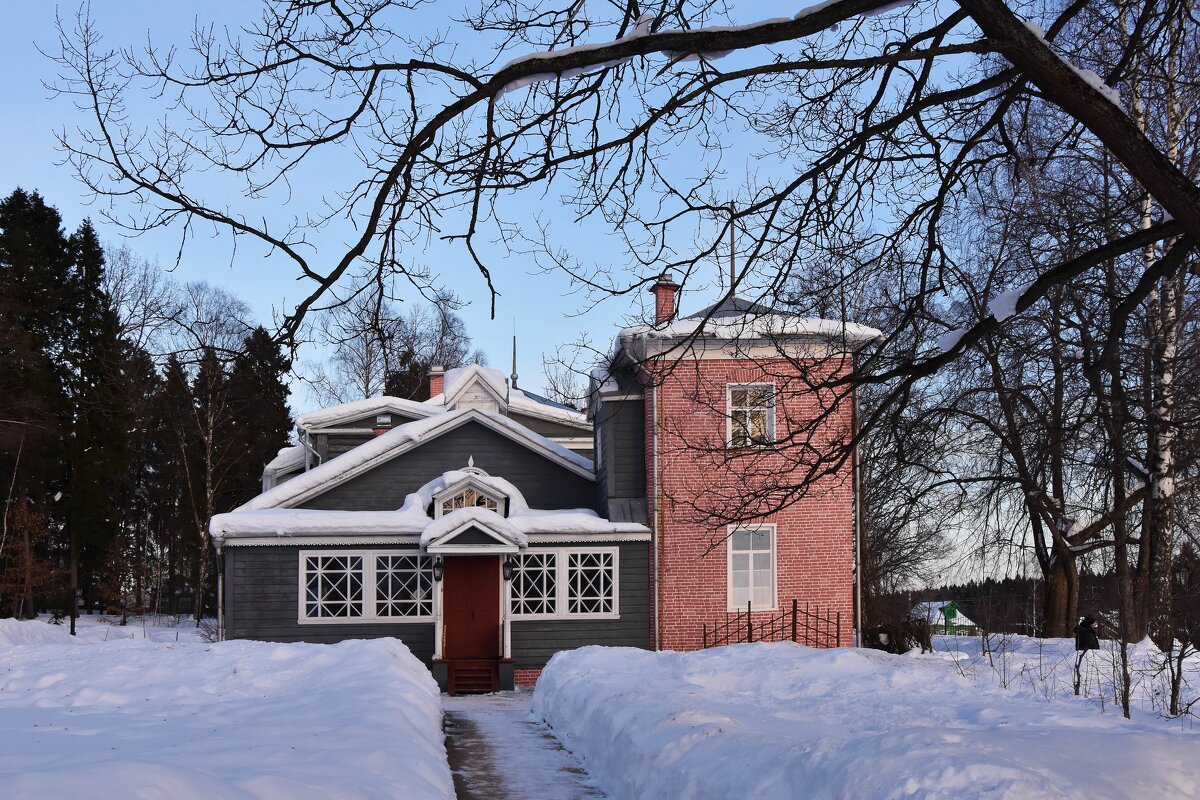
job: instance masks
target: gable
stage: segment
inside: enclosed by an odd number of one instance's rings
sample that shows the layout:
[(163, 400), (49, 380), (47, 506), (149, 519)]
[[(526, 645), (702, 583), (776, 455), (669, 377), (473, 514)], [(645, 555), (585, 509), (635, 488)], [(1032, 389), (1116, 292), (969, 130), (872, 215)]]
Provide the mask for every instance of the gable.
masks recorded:
[(298, 508), (337, 510), (389, 510), (399, 508), (406, 496), (447, 471), (462, 469), (473, 457), (475, 465), (491, 474), (509, 480), (523, 493), (530, 506), (544, 509), (593, 508), (595, 503), (594, 482), (560, 465), (473, 420), (462, 425), (305, 500)]

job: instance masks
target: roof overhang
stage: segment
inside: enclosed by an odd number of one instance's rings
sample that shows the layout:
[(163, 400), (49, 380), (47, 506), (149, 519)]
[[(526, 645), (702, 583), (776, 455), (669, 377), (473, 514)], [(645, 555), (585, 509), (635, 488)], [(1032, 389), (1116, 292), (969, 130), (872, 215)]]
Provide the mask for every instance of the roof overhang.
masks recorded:
[[(482, 519), (474, 518), (465, 521), (426, 543), (423, 549), (428, 553), (434, 555), (505, 554), (517, 554), (528, 546), (522, 541), (515, 541), (509, 532), (498, 526), (492, 526)], [(464, 541), (471, 532), (477, 534), (469, 541)]]

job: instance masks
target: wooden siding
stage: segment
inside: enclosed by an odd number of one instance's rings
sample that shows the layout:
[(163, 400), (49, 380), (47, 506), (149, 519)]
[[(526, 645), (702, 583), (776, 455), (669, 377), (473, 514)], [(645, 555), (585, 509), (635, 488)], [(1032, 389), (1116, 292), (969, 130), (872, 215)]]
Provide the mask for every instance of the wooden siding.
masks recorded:
[[(519, 669), (543, 667), (555, 652), (594, 644), (650, 649), (650, 609), (647, 542), (624, 542), (619, 545), (619, 619), (598, 620), (572, 619), (524, 620), (511, 622), (511, 637), (514, 666)], [(578, 543), (563, 543), (563, 547), (584, 546)], [(528, 552), (535, 552), (539, 547), (531, 545)]]
[[(285, 642), (333, 643), (347, 639), (394, 637), (403, 641), (426, 664), (432, 659), (434, 625), (430, 623), (303, 624), (298, 621), (299, 555), (300, 550), (393, 550), (397, 552), (417, 552), (411, 548), (376, 546), (332, 545), (328, 546), (286, 546), (230, 547), (225, 548), (225, 621), (227, 638)], [(566, 619), (515, 621), (511, 623), (513, 662), (517, 668), (541, 668), (555, 652), (593, 644), (650, 648), (650, 604), (648, 576), (648, 542), (627, 542), (619, 544), (619, 618), (606, 620)], [(574, 542), (563, 546), (583, 546)]]
[(601, 496), (601, 509), (607, 509), (607, 498), (646, 498), (646, 410), (640, 398), (636, 401), (605, 401), (596, 428), (600, 429), (604, 450), (596, 463), (596, 490)]
[[(394, 637), (403, 641), (418, 658), (428, 662), (433, 654), (433, 623), (302, 623), (298, 622), (299, 551), (312, 547), (229, 547), (224, 550), (225, 566), (225, 621), (227, 638), (283, 642), (333, 643), (347, 639)], [(360, 550), (365, 548), (352, 546), (329, 546), (329, 550)], [(394, 548), (398, 552), (417, 552), (411, 548)]]
[(390, 460), (303, 503), (300, 508), (340, 510), (387, 510), (399, 508), (407, 495), (447, 471), (464, 468), (472, 457), (475, 466), (513, 483), (523, 493), (528, 504), (535, 509), (595, 508), (594, 483), (476, 422), (468, 422), (460, 427)]
[[(377, 414), (372, 414), (337, 424), (336, 427), (341, 428), (374, 428)], [(396, 427), (423, 418), (395, 412), (381, 411), (380, 414), (390, 414), (392, 419), (392, 423), (390, 427)]]
[(328, 460), (336, 457), (375, 438), (375, 434), (370, 432), (361, 434), (341, 433), (319, 434), (324, 459)]
[(558, 437), (586, 437), (591, 435), (590, 426), (582, 427), (561, 423), (530, 416), (516, 412), (509, 412), (509, 418), (541, 435), (549, 438)]

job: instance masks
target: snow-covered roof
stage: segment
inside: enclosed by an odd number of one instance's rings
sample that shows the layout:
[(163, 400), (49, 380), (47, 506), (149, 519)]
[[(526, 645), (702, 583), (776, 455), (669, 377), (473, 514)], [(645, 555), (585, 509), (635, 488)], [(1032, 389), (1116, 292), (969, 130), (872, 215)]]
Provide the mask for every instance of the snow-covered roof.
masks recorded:
[[(419, 538), (422, 546), (470, 522), (481, 514), (488, 528), (521, 547), (527, 544), (529, 536), (540, 534), (562, 535), (579, 534), (600, 538), (607, 534), (649, 534), (648, 528), (636, 523), (610, 522), (589, 509), (546, 510), (529, 508), (524, 497), (514, 484), (502, 478), (456, 470), (445, 473), (407, 496), (400, 509), (385, 511), (357, 511), (280, 508), (249, 508), (250, 503), (232, 512), (214, 516), (209, 527), (214, 539), (221, 542), (231, 539), (273, 537), (284, 539), (296, 537), (399, 536), (408, 535)], [(469, 478), (480, 482), (508, 498), (508, 517), (482, 508), (457, 509), (435, 521), (428, 512), (434, 496)]]
[(693, 314), (676, 319), (665, 324), (628, 326), (620, 331), (618, 342), (639, 339), (666, 339), (699, 336), (729, 340), (750, 339), (772, 339), (782, 337), (816, 337), (850, 345), (866, 344), (881, 337), (882, 333), (877, 329), (850, 322), (804, 317), (786, 312), (776, 311), (740, 298), (732, 298)]
[(453, 407), (455, 403), (472, 384), (480, 384), (497, 398), (498, 402), (507, 406), (509, 411), (587, 428), (588, 420), (583, 413), (517, 388), (510, 388), (503, 373), (498, 370), (472, 364), (466, 367), (448, 370), (445, 374), (443, 393), (430, 398), (425, 404), (432, 406)]
[(303, 468), (306, 462), (305, 449), (302, 445), (283, 447), (274, 458), (264, 468), (264, 472), (274, 475), (280, 474)]
[(465, 424), (476, 422), (518, 443), (579, 475), (594, 480), (594, 470), (592, 461), (558, 444), (499, 414), (477, 409), (465, 409), (444, 413), (398, 426), (254, 498), (236, 510), (252, 510), (295, 505), (322, 491), (326, 490)]
[(296, 420), (297, 428), (303, 431), (318, 428), (332, 427), (341, 423), (381, 413), (394, 413), (423, 419), (442, 411), (426, 403), (389, 396), (382, 396), (348, 402), (299, 415)]
[(976, 623), (967, 617), (959, 610), (958, 605), (955, 601), (931, 601), (918, 603), (913, 609), (910, 615), (919, 619), (923, 619), (932, 625), (942, 625), (947, 623), (945, 608), (950, 607), (954, 614), (948, 624), (963, 627), (975, 627)]

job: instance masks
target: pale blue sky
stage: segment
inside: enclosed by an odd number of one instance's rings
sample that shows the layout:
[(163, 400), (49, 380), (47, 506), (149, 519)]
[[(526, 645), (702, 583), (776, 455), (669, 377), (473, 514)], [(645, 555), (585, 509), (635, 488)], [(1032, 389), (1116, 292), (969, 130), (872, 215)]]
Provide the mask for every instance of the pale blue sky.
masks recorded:
[[(4, 111), (0, 116), (0, 192), (6, 194), (17, 186), (40, 191), (63, 215), (66, 228), (73, 228), (86, 216), (91, 216), (104, 240), (115, 243), (123, 234), (98, 216), (69, 166), (61, 164), (52, 132), (84, 121), (66, 97), (52, 98), (41, 83), (54, 77), (55, 65), (36, 49), (56, 50), (55, 5), (49, 2), (5, 0), (0, 39), (0, 90)], [(426, 253), (428, 265), (470, 305), (461, 312), (475, 341), (487, 354), (491, 365), (509, 372), (513, 321), (520, 341), (518, 368), (523, 386), (536, 390), (543, 385), (541, 357), (587, 331), (598, 347), (605, 347), (621, 323), (640, 311), (641, 298), (612, 298), (581, 316), (575, 316), (588, 302), (573, 292), (564, 273), (538, 274), (528, 259), (505, 259), (494, 277), (502, 296), (497, 300), (496, 319), (489, 319), (486, 286), (460, 252), (435, 242)], [(227, 288), (248, 302), (261, 321), (268, 323), (284, 303), (302, 296), (292, 266), (242, 247), (232, 262), (229, 239), (202, 235), (188, 241), (175, 276), (181, 280), (204, 280)], [(150, 36), (157, 43), (186, 44), (195, 16), (218, 23), (237, 19), (258, 6), (248, 0), (207, 0), (202, 5), (160, 0), (94, 0), (91, 11), (109, 46), (139, 46)], [(588, 259), (621, 264), (625, 255), (620, 245), (580, 226), (571, 246)], [(179, 241), (177, 232), (154, 232), (129, 242), (137, 252), (168, 267), (174, 264)], [(571, 219), (559, 206), (557, 190), (551, 193), (530, 192), (514, 201), (508, 216), (542, 213), (562, 224)], [(684, 303), (685, 308), (697, 308), (711, 301), (717, 290), (698, 287)], [(312, 404), (301, 388), (293, 400), (298, 411)], [(64, 3), (57, 11), (69, 18), (78, 6)]]

